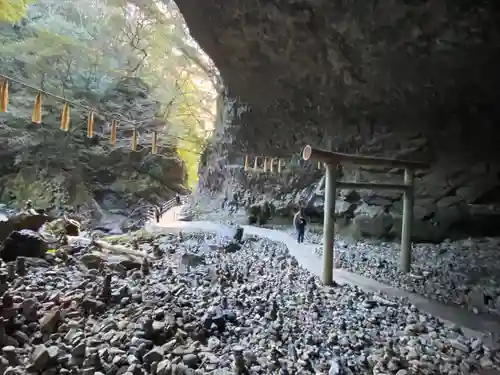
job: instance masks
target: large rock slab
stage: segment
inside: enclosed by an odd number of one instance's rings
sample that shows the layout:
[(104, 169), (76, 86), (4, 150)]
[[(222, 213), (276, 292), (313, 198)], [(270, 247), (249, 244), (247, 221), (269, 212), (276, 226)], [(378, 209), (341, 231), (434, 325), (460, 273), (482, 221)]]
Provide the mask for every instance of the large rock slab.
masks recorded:
[(0, 241), (4, 240), (9, 236), (12, 231), (27, 230), (33, 231), (37, 231), (47, 222), (51, 220), (50, 216), (44, 215), (34, 215), (27, 213), (20, 213), (20, 214), (12, 216), (5, 221), (0, 221)]
[(18, 257), (34, 257), (43, 258), (48, 249), (48, 245), (44, 238), (37, 232), (26, 229), (12, 232), (8, 238), (4, 242), (0, 251), (0, 258), (5, 262), (15, 261)]

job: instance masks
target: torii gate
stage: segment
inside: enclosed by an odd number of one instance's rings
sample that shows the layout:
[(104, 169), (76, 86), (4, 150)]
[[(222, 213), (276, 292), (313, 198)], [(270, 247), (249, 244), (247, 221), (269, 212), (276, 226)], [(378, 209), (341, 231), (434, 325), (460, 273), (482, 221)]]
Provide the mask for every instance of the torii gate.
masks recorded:
[[(403, 192), (403, 211), (400, 258), (400, 267), (403, 272), (409, 273), (411, 264), (411, 237), (413, 217), (414, 195), (414, 170), (427, 169), (431, 166), (427, 163), (399, 160), (338, 153), (313, 148), (308, 145), (303, 150), (302, 155), (304, 160), (315, 160), (323, 162), (326, 170), (325, 177), (325, 194), (323, 240), (323, 267), (322, 280), (325, 285), (331, 285), (333, 281), (334, 255), (334, 219), (337, 188), (354, 188), (367, 189), (394, 190)], [(404, 184), (392, 184), (357, 182), (343, 182), (337, 181), (337, 165), (348, 164), (370, 166), (385, 166), (395, 168), (404, 168)]]

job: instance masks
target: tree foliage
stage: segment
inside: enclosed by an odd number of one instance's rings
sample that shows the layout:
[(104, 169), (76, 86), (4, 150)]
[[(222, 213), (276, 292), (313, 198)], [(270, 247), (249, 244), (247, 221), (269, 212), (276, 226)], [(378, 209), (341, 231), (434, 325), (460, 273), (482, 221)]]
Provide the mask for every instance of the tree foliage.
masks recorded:
[(5, 22), (14, 23), (20, 20), (25, 14), (28, 4), (28, 0), (0, 0), (0, 22)]
[[(179, 154), (186, 164), (191, 184), (195, 179), (198, 156), (203, 146), (206, 126), (213, 122), (214, 87), (219, 84), (217, 73), (208, 59), (192, 40), (173, 1), (162, 3), (151, 0), (38, 0), (27, 8), (23, 22), (12, 28), (0, 27), (0, 61), (3, 67), (8, 66), (10, 71), (3, 71), (44, 90), (72, 99), (102, 95), (118, 79), (125, 77), (140, 78), (150, 86), (149, 94), (153, 100), (161, 104), (161, 111), (154, 114), (154, 118), (161, 118), (166, 125), (158, 130), (162, 133), (161, 142), (176, 146)], [(13, 23), (24, 15), (26, 1), (0, 0), (0, 18)], [(141, 118), (140, 121), (153, 120)]]

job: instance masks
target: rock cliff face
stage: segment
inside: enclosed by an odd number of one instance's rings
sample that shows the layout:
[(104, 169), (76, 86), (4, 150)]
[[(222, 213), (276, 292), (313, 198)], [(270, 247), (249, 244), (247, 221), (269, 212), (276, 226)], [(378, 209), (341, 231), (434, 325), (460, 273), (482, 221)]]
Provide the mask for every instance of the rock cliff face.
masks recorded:
[[(496, 151), (499, 132), (493, 125), (500, 115), (496, 105), (499, 76), (497, 69), (500, 56), (497, 47), (499, 39), (498, 4), (492, 1), (473, 2), (469, 1), (451, 2), (384, 0), (371, 2), (311, 0), (291, 1), (279, 0), (271, 2), (235, 0), (176, 0), (193, 36), (216, 63), (231, 94), (250, 106), (251, 110), (241, 117), (236, 137), (238, 144), (259, 155), (279, 147), (282, 153), (294, 151), (304, 143), (319, 143), (323, 135), (363, 135), (370, 138), (374, 132), (390, 129), (424, 131), (442, 151), (474, 151), (475, 157), (490, 156), (487, 151)], [(260, 139), (259, 145), (244, 135), (251, 135)], [(457, 138), (450, 142), (451, 133), (456, 133)], [(270, 139), (269, 132), (278, 136)]]
[[(231, 129), (233, 152), (260, 155), (287, 156), (299, 152), (305, 144), (334, 148), (341, 151), (431, 161), (433, 170), (423, 172), (418, 179), (416, 216), (427, 222), (424, 232), (443, 223), (470, 227), (470, 217), (480, 215), (483, 221), (486, 204), (496, 204), (494, 191), (498, 191), (500, 166), (495, 162), (499, 155), (500, 128), (496, 126), (500, 118), (500, 111), (497, 105), (500, 53), (496, 46), (500, 40), (499, 5), (492, 1), (433, 2), (429, 1), (378, 0), (373, 2), (310, 0), (293, 1), (277, 0), (272, 2), (233, 0), (177, 0), (192, 35), (215, 62), (228, 88), (229, 95), (248, 106), (248, 110), (235, 117)], [(399, 196), (389, 193), (358, 192), (364, 205), (389, 206), (396, 217), (400, 211)], [(400, 172), (364, 170), (361, 179), (390, 181)], [(480, 209), (470, 205), (482, 204)]]

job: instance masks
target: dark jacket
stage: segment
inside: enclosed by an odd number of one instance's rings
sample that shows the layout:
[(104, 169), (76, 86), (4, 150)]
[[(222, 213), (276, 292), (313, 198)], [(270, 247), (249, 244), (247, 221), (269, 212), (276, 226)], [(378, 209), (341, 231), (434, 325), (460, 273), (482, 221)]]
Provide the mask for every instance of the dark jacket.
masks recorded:
[(161, 207), (159, 206), (155, 206), (154, 209), (154, 214), (156, 222), (159, 222), (159, 220), (161, 217)]
[(307, 224), (306, 219), (303, 217), (301, 215), (298, 219), (297, 228), (299, 230), (304, 230)]

